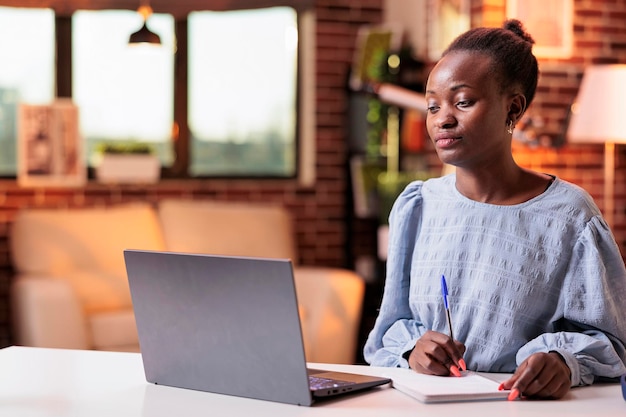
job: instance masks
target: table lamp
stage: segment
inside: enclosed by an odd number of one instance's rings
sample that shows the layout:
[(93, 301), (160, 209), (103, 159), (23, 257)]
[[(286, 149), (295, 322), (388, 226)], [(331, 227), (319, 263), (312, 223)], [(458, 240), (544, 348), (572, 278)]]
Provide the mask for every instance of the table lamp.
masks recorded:
[(583, 77), (577, 97), (572, 107), (569, 124), (566, 135), (567, 139), (570, 143), (599, 143), (604, 144), (604, 216), (609, 226), (613, 228), (614, 210), (615, 143), (626, 143), (626, 114), (624, 110), (624, 100), (626, 96), (626, 65), (618, 64), (608, 64), (606, 65), (592, 65), (586, 68)]

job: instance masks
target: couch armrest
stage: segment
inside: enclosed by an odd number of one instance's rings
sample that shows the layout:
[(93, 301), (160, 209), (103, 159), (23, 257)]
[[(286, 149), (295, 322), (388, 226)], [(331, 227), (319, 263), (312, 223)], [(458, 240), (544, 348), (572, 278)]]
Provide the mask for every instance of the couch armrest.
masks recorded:
[(311, 362), (349, 364), (355, 363), (357, 345), (365, 286), (363, 279), (353, 271), (339, 268), (307, 267), (294, 267), (294, 275), (299, 307), (301, 311), (303, 337), (305, 342), (307, 361)]
[(11, 285), (11, 302), (16, 344), (21, 345), (39, 347), (79, 349), (87, 349), (89, 345), (84, 314), (73, 290), (68, 282), (64, 280), (47, 277), (31, 275), (18, 275)]

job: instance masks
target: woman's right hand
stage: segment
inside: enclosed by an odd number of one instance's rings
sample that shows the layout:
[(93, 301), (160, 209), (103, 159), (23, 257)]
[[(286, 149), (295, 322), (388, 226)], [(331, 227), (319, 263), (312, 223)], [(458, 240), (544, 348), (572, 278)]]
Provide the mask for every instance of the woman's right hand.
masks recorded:
[(416, 343), (408, 358), (409, 367), (419, 373), (434, 375), (447, 376), (449, 375), (460, 376), (460, 370), (466, 370), (466, 365), (463, 359), (463, 355), (466, 349), (465, 345), (458, 341), (451, 339), (448, 335), (430, 330), (425, 333)]

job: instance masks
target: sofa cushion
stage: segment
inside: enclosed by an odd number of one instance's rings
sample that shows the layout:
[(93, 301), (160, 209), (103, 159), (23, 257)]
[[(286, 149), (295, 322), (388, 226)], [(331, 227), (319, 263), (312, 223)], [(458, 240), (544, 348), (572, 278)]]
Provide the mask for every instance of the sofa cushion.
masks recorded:
[(126, 351), (138, 351), (139, 343), (134, 314), (132, 309), (124, 309), (116, 311), (96, 313), (89, 316), (88, 323), (91, 330), (93, 348), (99, 350)]
[(256, 203), (249, 203), (218, 202), (206, 200), (172, 200), (160, 201), (158, 210), (168, 251), (174, 251), (239, 256), (282, 258), (295, 260), (297, 259), (290, 215), (283, 206)]
[(127, 279), (125, 274), (117, 274), (93, 269), (91, 270), (77, 270), (69, 271), (62, 277), (53, 277), (53, 279), (60, 279), (68, 281), (72, 287), (85, 313), (90, 314), (99, 312), (103, 312), (133, 307)]
[(68, 280), (74, 288), (86, 312), (109, 310), (131, 305), (122, 250), (127, 248), (140, 249), (163, 250), (165, 246), (157, 215), (153, 208), (146, 204), (134, 204), (105, 208), (85, 208), (77, 210), (45, 209), (29, 209), (18, 212), (11, 231), (11, 247), (14, 264), (18, 273), (31, 274), (43, 273), (54, 278)]
[(145, 203), (107, 208), (67, 209), (31, 209), (19, 211), (12, 226), (12, 252), (14, 264), (20, 272), (29, 273), (36, 272), (57, 273), (61, 274), (74, 269), (90, 270), (95, 269), (125, 275), (123, 249), (130, 248), (163, 250), (164, 244), (159, 223), (153, 208)]

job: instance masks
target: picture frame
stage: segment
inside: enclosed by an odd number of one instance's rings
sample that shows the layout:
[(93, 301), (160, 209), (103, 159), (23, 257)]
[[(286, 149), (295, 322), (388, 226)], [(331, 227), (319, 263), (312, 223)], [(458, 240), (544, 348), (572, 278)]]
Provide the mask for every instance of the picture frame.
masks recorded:
[(375, 218), (379, 215), (379, 210), (377, 190), (377, 183), (379, 175), (385, 171), (385, 165), (379, 161), (369, 161), (362, 155), (355, 155), (350, 158), (350, 170), (353, 199), (354, 213), (357, 218)]
[(533, 53), (538, 58), (566, 59), (571, 57), (573, 46), (573, 0), (507, 0), (506, 11), (507, 18), (515, 18), (522, 22), (526, 30), (534, 39)]
[(381, 82), (376, 71), (381, 65), (381, 59), (386, 60), (388, 55), (392, 53), (400, 50), (402, 42), (402, 28), (393, 24), (382, 24), (380, 25), (368, 25), (362, 26), (358, 29), (354, 55), (350, 73), (349, 84), (350, 88), (354, 91), (360, 91), (372, 83), (376, 83)]
[(471, 28), (471, 0), (428, 0), (427, 7), (427, 33), (428, 57), (433, 61), (437, 61), (441, 58), (441, 54), (456, 37)]
[(78, 119), (78, 107), (69, 99), (58, 99), (50, 104), (30, 104), (20, 103), (18, 109), (18, 138), (17, 154), (18, 167), (17, 178), (19, 186), (30, 187), (46, 186), (69, 187), (76, 187), (83, 186), (86, 181), (86, 171), (79, 132)]

